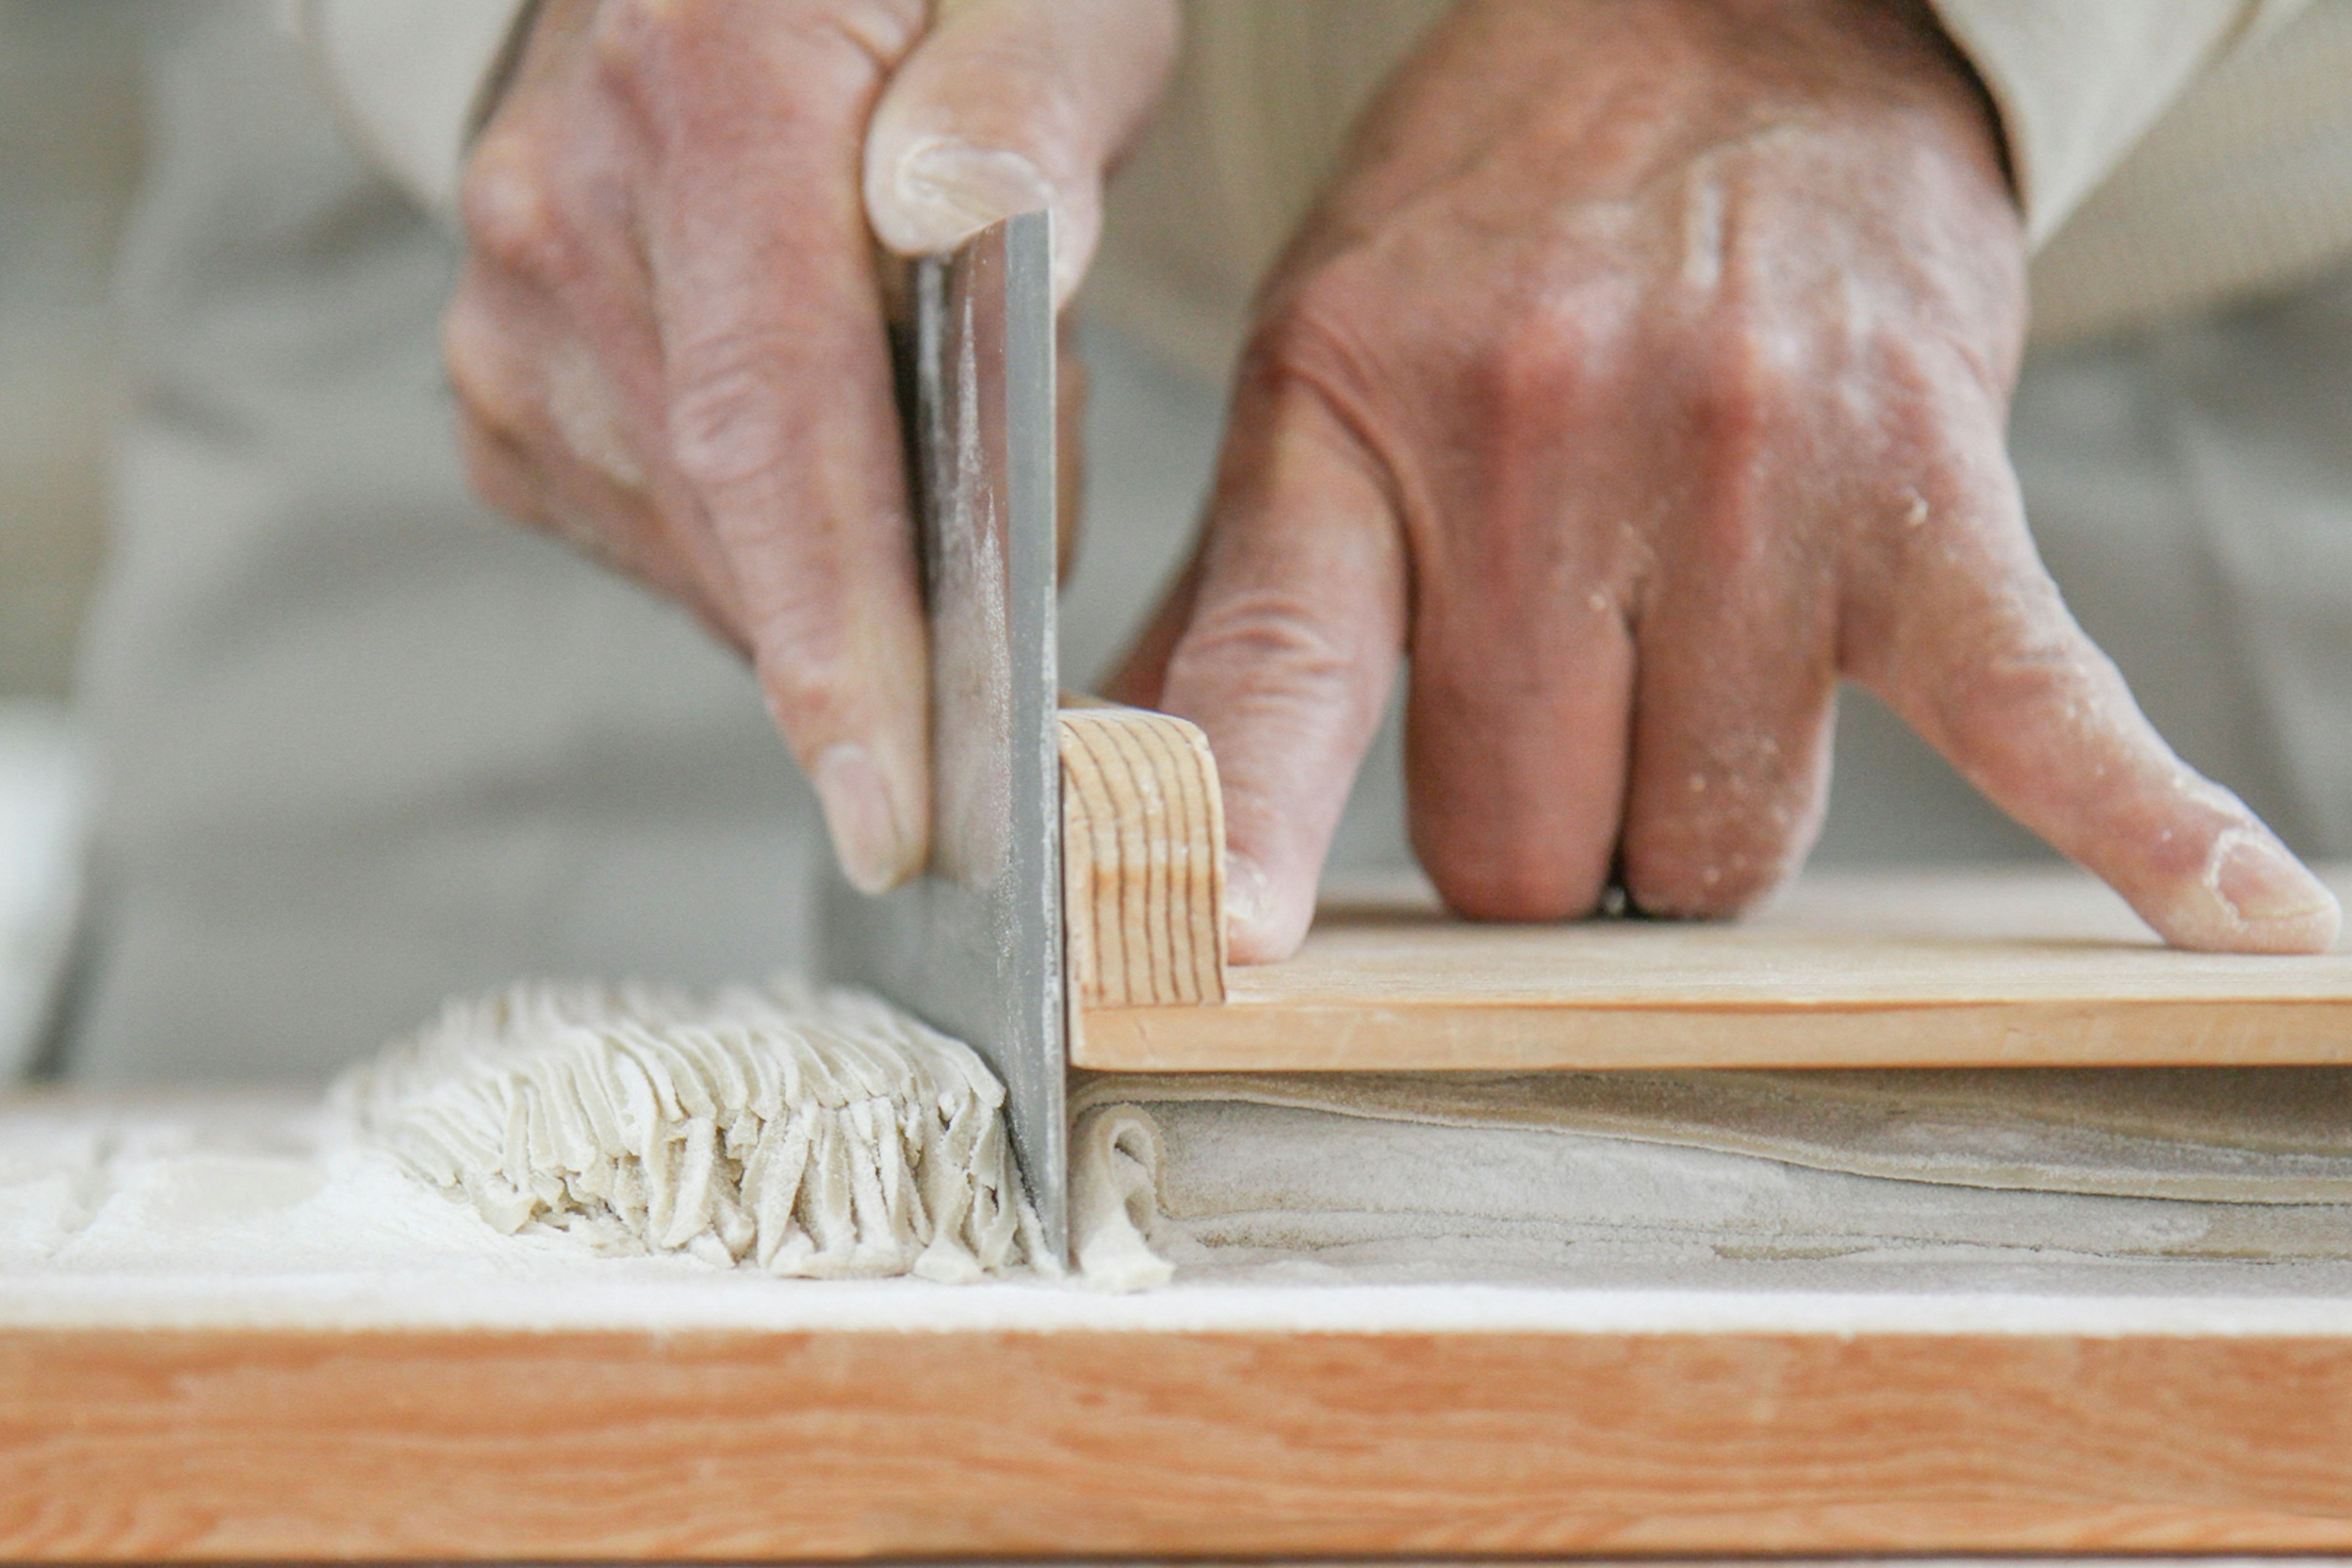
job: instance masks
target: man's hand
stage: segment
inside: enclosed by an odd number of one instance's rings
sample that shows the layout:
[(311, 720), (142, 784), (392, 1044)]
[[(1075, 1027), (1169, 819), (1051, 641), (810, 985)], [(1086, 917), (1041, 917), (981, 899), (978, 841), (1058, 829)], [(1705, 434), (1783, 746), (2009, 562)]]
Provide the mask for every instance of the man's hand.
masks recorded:
[(2022, 240), (1989, 107), (1922, 7), (1869, 0), (1473, 0), (1450, 15), (1368, 114), (1341, 174), (1265, 293), (1202, 550), (1116, 689), (1202, 723), (1224, 778), (1239, 959), (1281, 957), (1305, 931), (1322, 856), (1399, 662), (1410, 651), (1408, 774), (1415, 847), (1449, 903), (1471, 916), (1545, 920), (1591, 911), (1615, 876), (1637, 909), (1673, 916), (1729, 914), (1767, 894), (1801, 862), (1822, 820), (1835, 683), (1842, 673), (1875, 690), (2000, 806), (2116, 886), (2170, 942), (2207, 949), (2308, 951), (2333, 940), (2336, 904), (2241, 803), (2175, 758), (2066, 610), (2032, 547), (2002, 432), (2025, 326)]
[(1055, 208), (1065, 298), (1095, 246), (1102, 172), (1147, 114), (1174, 53), (1173, 0), (961, 0), (926, 31), (923, 0), (550, 0), (534, 23), (519, 70), (471, 157), (462, 197), (470, 254), (443, 332), (473, 484), (501, 510), (553, 530), (687, 605), (718, 635), (751, 655), (773, 714), (819, 792), (844, 871), (861, 889), (887, 888), (923, 864), (929, 823), (925, 648), (874, 235), (906, 255), (947, 247), (1009, 212)]

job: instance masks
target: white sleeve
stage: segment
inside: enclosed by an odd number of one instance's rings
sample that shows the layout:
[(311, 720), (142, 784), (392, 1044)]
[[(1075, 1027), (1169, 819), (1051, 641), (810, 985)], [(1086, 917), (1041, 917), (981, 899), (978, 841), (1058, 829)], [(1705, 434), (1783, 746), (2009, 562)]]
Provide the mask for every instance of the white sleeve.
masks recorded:
[(514, 35), (530, 9), (530, 0), (301, 0), (296, 17), (307, 52), (347, 132), (367, 156), (438, 218), (455, 226), (459, 179), (467, 146), (488, 108), (487, 97), (503, 76)]
[(1942, 26), (1976, 68), (1999, 110), (2032, 246), (2045, 241), (2198, 77), (2301, 9), (2307, 0), (1931, 0)]

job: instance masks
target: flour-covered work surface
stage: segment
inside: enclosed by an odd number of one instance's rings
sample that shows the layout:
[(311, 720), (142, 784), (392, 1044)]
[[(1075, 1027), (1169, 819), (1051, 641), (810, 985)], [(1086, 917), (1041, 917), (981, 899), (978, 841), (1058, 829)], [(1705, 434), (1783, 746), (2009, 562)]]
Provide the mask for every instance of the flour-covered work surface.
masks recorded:
[[(761, 1262), (759, 1242), (664, 1247), (614, 1219), (579, 1224), (560, 1179), (538, 1217), (516, 1224), (512, 1181), (502, 1208), (420, 1169), (418, 1150), (369, 1132), (352, 1085), (335, 1104), (248, 1094), (105, 1100), (38, 1093), (0, 1102), (0, 1323), (557, 1327), (1184, 1328), (2352, 1332), (2352, 1170), (2333, 1078), (2189, 1080), (2150, 1079), (2134, 1110), (2085, 1082), (2038, 1079), (2006, 1122), (1989, 1111), (1988, 1088), (1942, 1074), (1789, 1082), (1787, 1074), (1703, 1083), (1618, 1079), (1592, 1088), (1465, 1079), (1327, 1087), (1314, 1080), (1121, 1080), (1081, 1091), (1076, 1178), (1080, 1253), (1098, 1249), (1090, 1277), (1051, 1278), (1011, 1254), (923, 1277), (795, 1279)], [(414, 1101), (415, 1050), (358, 1090)], [(674, 1175), (697, 1138), (723, 1164), (727, 1136), (671, 1129)], [(2045, 1158), (2065, 1192), (2020, 1186)], [(528, 1172), (520, 1141), (498, 1156)], [(925, 1191), (919, 1167), (899, 1195)]]

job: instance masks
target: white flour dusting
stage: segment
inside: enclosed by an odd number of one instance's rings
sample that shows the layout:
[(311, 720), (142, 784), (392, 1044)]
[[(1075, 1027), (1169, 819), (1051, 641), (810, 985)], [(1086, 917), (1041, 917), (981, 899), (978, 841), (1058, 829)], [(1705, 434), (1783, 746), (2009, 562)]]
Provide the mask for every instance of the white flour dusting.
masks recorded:
[(344, 1075), (334, 1094), (362, 1131), (427, 1181), (463, 1196), (499, 1232), (563, 1231), (606, 1253), (685, 1252), (717, 1265), (747, 1264), (778, 1276), (844, 1278), (904, 1275), (961, 1282), (1028, 1265), (1053, 1270), (1009, 1149), (1002, 1086), (971, 1049), (866, 994), (780, 981), (764, 990), (733, 989), (705, 1004), (677, 994), (638, 987), (520, 984), (488, 999), (451, 1005), (437, 1023)]

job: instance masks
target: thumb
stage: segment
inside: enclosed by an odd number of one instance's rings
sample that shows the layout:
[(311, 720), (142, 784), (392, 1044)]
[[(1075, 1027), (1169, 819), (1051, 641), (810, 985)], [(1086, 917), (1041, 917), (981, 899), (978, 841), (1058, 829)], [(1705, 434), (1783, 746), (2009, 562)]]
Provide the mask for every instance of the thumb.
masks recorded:
[(1178, 39), (1176, 0), (940, 0), (931, 30), (894, 76), (869, 124), (865, 153), (865, 196), (870, 222), (884, 247), (905, 257), (938, 253), (1014, 213), (1049, 207), (1055, 220), (1055, 303), (1066, 304), (1087, 270), (1100, 235), (1103, 175), (1143, 125), (1175, 59)]

